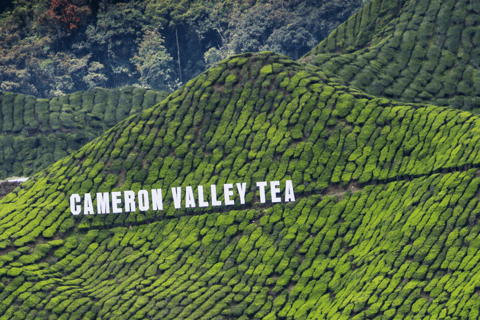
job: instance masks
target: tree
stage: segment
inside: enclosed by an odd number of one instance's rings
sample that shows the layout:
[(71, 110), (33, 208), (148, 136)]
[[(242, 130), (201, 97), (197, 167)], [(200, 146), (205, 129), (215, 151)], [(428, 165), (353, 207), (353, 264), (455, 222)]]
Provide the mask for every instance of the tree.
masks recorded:
[(51, 5), (49, 10), (37, 20), (41, 24), (48, 23), (49, 18), (53, 19), (57, 23), (62, 26), (65, 30), (69, 31), (78, 28), (86, 19), (91, 13), (90, 9), (83, 1), (67, 0), (51, 0)]
[(138, 52), (131, 60), (137, 68), (137, 70), (140, 74), (140, 83), (145, 87), (149, 87), (157, 89), (163, 89), (171, 85), (173, 72), (172, 71), (172, 57), (169, 55), (164, 46), (164, 39), (156, 28), (146, 28), (142, 39), (138, 47)]

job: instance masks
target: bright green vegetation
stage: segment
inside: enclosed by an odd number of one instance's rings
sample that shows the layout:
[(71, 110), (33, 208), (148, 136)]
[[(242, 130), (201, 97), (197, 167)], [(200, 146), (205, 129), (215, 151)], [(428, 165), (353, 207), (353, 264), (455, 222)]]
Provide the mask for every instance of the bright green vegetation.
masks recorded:
[[(480, 118), (468, 112), (430, 105), (405, 105), (388, 99), (373, 97), (330, 80), (316, 67), (296, 63), (283, 56), (268, 53), (236, 55), (191, 81), (152, 108), (127, 118), (87, 145), (39, 173), (0, 202), (0, 312), (4, 319), (256, 319), (477, 319), (480, 305), (479, 227), (480, 205), (478, 199), (480, 153), (476, 146), (480, 136)], [(248, 183), (246, 207), (175, 210), (167, 195), (164, 211), (111, 215), (71, 216), (68, 199), (72, 193), (100, 192), (244, 182)], [(293, 180), (297, 199), (293, 204), (260, 204), (252, 186), (256, 181), (285, 180)]]
[(99, 89), (88, 92), (79, 92), (50, 99), (38, 99), (31, 96), (6, 92), (0, 92), (0, 131), (4, 134), (0, 135), (0, 179), (12, 176), (28, 176), (70, 154), (129, 116), (151, 107), (165, 98), (168, 92), (158, 92), (141, 88), (126, 87), (122, 89)]
[(480, 105), (480, 78), (476, 72), (480, 63), (480, 5), (477, 1), (457, 0), (412, 1), (408, 0), (373, 0), (334, 31), (303, 59), (320, 67), (325, 71), (341, 79), (347, 84), (364, 90), (368, 93), (407, 102), (425, 102), (479, 113)]
[[(0, 319), (427, 319), (478, 319), (480, 307), (480, 225), (480, 168), (480, 117), (473, 114), (478, 111), (477, 44), (480, 8), (474, 1), (414, 1), (372, 0), (303, 59), (304, 65), (270, 52), (232, 56), (194, 79), (164, 99), (152, 91), (142, 91), (143, 99), (135, 99), (135, 89), (78, 93), (48, 101), (18, 95), (2, 93), (2, 131), (16, 143), (5, 143), (11, 157), (20, 154), (15, 145), (36, 151), (24, 161), (32, 171), (56, 151), (63, 159), (43, 170), (0, 201)], [(149, 189), (165, 189), (164, 210), (104, 215), (72, 216), (69, 207), (70, 194)], [(174, 210), (170, 187), (247, 182), (246, 205)], [(286, 204), (260, 204), (255, 181), (293, 180), (297, 201)], [(26, 140), (56, 135), (56, 143), (46, 141), (43, 148), (28, 147)], [(87, 139), (105, 132), (79, 150), (69, 145), (75, 135)]]

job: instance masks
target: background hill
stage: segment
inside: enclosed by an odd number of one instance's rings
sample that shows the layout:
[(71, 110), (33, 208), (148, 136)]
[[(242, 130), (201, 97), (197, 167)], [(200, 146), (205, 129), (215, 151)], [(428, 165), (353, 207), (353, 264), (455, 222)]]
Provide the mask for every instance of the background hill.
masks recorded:
[[(128, 118), (97, 139), (33, 177), (0, 202), (1, 313), (7, 318), (161, 318), (165, 319), (262, 318), (424, 318), (476, 318), (478, 314), (478, 206), (478, 149), (480, 118), (470, 113), (429, 105), (406, 106), (383, 98), (376, 98), (334, 82), (313, 66), (298, 64), (283, 56), (266, 53), (234, 56), (185, 85), (155, 107)], [(74, 216), (69, 212), (69, 194), (155, 188), (166, 189), (164, 210), (121, 214)], [(241, 182), (247, 182), (246, 206), (217, 209), (173, 209), (169, 188)], [(259, 202), (255, 181), (293, 180), (296, 202), (275, 204)]]
[(50, 165), (86, 144), (117, 123), (140, 111), (151, 107), (165, 98), (169, 93), (130, 87), (126, 87), (122, 89), (98, 89), (86, 92), (79, 92), (50, 99), (38, 99), (32, 96), (8, 92), (0, 93), (1, 112), (0, 123), (0, 130), (4, 133), (0, 137), (0, 179), (12, 176), (28, 176)]
[(387, 97), (406, 102), (423, 102), (477, 112), (479, 107), (480, 79), (478, 72), (480, 61), (480, 50), (478, 46), (480, 39), (479, 23), (480, 19), (480, 7), (478, 3), (464, 0), (456, 1), (439, 1), (376, 0), (371, 2), (345, 22), (304, 57), (304, 61), (321, 67), (324, 71), (343, 79), (345, 83), (354, 86), (374, 95)]

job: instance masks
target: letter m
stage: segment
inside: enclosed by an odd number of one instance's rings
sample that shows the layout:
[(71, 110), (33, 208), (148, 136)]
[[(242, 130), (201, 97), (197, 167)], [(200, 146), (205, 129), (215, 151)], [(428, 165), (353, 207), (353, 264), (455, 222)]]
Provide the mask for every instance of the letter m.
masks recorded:
[(96, 194), (97, 206), (97, 214), (109, 214), (110, 212), (110, 210), (109, 193), (107, 192), (103, 193), (98, 193)]

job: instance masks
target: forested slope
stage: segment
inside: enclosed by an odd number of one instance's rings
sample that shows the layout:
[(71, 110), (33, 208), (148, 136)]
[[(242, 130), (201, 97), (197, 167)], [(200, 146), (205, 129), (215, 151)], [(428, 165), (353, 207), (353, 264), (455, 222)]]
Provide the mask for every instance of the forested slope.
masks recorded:
[(368, 93), (407, 102), (422, 102), (478, 112), (480, 107), (480, 79), (478, 72), (480, 61), (480, 6), (479, 2), (463, 0), (432, 0), (428, 1), (390, 0), (373, 0), (334, 31), (315, 48), (305, 56), (304, 60), (321, 67), (325, 71), (342, 79), (348, 84), (364, 90)]
[(130, 1), (108, 0), (15, 0), (12, 10), (0, 13), (0, 90), (49, 98), (75, 92), (92, 90), (96, 87), (113, 88), (135, 85), (158, 90), (173, 91), (214, 64), (233, 54), (268, 50), (288, 55), (296, 59), (306, 53), (363, 5), (363, 0), (323, 1), (295, 0), (283, 1), (271, 0), (267, 1), (175, 0), (138, 0)]
[[(480, 135), (480, 118), (467, 112), (429, 105), (404, 105), (388, 99), (373, 97), (333, 81), (314, 66), (297, 64), (286, 57), (268, 53), (239, 55), (227, 60), (186, 84), (159, 104), (121, 122), (94, 141), (36, 175), (0, 202), (0, 311), (4, 319), (90, 318), (218, 319), (372, 319), (377, 318), (478, 319), (480, 278), (478, 263), (479, 235), (478, 170), (480, 155), (476, 146)], [(69, 205), (70, 194), (163, 188), (164, 210), (115, 214), (71, 215)], [(174, 209), (171, 187), (205, 186), (247, 182), (246, 203), (229, 207)], [(266, 203), (261, 203), (255, 184), (260, 181), (279, 181), (283, 193), (287, 180), (293, 180), (296, 201), (272, 204), (268, 186)], [(212, 198), (206, 187), (206, 199)]]
[(79, 92), (50, 99), (38, 99), (32, 96), (7, 92), (0, 92), (0, 129), (3, 133), (0, 137), (0, 180), (13, 175), (20, 176), (28, 176), (50, 165), (81, 147), (121, 121), (133, 114), (153, 106), (165, 98), (169, 93), (130, 87), (126, 87), (122, 89), (98, 89), (86, 92)]

